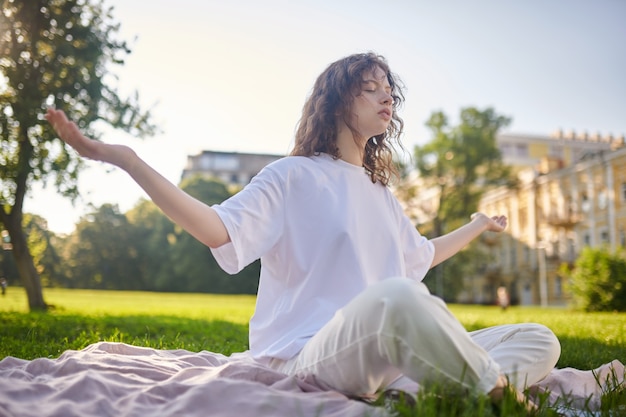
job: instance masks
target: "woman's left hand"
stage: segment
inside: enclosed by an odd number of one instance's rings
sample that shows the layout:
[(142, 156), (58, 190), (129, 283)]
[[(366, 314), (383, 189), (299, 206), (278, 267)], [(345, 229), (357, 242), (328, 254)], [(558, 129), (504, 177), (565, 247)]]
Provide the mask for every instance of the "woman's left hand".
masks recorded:
[(483, 213), (474, 213), (471, 217), (472, 221), (484, 222), (486, 232), (487, 231), (498, 232), (502, 232), (506, 228), (507, 224), (507, 217), (503, 215), (500, 215), (489, 217)]

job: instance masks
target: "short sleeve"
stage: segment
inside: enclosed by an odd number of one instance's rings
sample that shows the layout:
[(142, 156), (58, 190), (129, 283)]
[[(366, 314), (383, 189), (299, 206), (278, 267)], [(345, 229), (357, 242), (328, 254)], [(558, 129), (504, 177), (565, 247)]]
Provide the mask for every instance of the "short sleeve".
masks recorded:
[(230, 242), (220, 247), (211, 249), (212, 254), (222, 269), (229, 274), (234, 274), (240, 271), (246, 266), (262, 256), (276, 244), (284, 229), (284, 195), (281, 178), (275, 170), (268, 166), (255, 176), (251, 182), (242, 190), (222, 203), (213, 207), (224, 224), (230, 237)]
[(408, 277), (419, 281), (423, 280), (426, 274), (431, 267), (435, 252), (433, 243), (425, 237), (421, 235), (414, 225), (406, 217), (406, 224), (404, 229), (403, 244), (405, 251), (404, 256)]
[(400, 236), (406, 270), (407, 277), (420, 281), (423, 280), (431, 266), (434, 258), (435, 250), (433, 243), (421, 234), (405, 213), (398, 201), (394, 196), (393, 203), (395, 212), (398, 218), (399, 224)]

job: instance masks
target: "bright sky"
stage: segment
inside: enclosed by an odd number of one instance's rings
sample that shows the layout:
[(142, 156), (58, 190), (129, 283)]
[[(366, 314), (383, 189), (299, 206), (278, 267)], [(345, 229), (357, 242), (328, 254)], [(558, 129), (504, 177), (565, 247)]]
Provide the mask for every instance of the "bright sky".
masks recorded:
[[(408, 150), (431, 139), (424, 123), (433, 111), (443, 110), (455, 124), (460, 109), (467, 106), (494, 107), (496, 111), (513, 119), (510, 132), (548, 135), (558, 128), (618, 135), (626, 133), (626, 1), (620, 0), (487, 0), (459, 1), (393, 0), (384, 1), (326, 0), (241, 0), (237, 1), (157, 0), (109, 0), (115, 19), (121, 23), (121, 38), (128, 40), (133, 50), (123, 67), (117, 69), (122, 92), (138, 91), (145, 107), (155, 104), (154, 113), (163, 133), (140, 142), (119, 132), (106, 132), (105, 142), (130, 143), (142, 158), (173, 182), (178, 183), (188, 155), (210, 150), (285, 154), (289, 150), (302, 105), (317, 76), (331, 62), (355, 52), (374, 51), (386, 57), (393, 71), (405, 82), (407, 101), (401, 113), (406, 125), (404, 144)], [(90, 163), (80, 182), (82, 197), (74, 206), (50, 188), (33, 187), (24, 210), (41, 214), (55, 232), (71, 232), (81, 215), (89, 211), (88, 204), (117, 203), (124, 212), (145, 195), (126, 174), (98, 163)]]

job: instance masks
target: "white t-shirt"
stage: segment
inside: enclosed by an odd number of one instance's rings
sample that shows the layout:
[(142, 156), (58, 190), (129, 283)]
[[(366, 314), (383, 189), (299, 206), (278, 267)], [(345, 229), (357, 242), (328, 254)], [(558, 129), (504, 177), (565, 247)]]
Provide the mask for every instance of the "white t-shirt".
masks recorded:
[(289, 359), (300, 351), (306, 342), (332, 318), (336, 311), (344, 306), (370, 284), (387, 278), (400, 276), (422, 280), (430, 266), (434, 255), (433, 244), (418, 233), (389, 189), (379, 183), (373, 183), (364, 169), (323, 153), (312, 157), (285, 157), (265, 167), (244, 189), (221, 204), (213, 206), (228, 231), (231, 242), (211, 251), (225, 272), (235, 274), (256, 259), (261, 258), (261, 271), (255, 312), (250, 322), (249, 342), (252, 356), (262, 361), (269, 358)]

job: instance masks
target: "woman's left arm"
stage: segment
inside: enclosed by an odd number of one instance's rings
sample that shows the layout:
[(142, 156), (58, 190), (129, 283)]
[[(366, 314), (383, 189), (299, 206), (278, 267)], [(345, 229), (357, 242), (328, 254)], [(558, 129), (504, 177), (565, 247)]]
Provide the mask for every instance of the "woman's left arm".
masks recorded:
[(435, 247), (435, 252), (431, 267), (435, 266), (451, 257), (467, 245), (473, 240), (485, 231), (501, 232), (506, 228), (507, 222), (507, 218), (503, 215), (490, 217), (482, 213), (476, 213), (471, 216), (471, 221), (465, 225), (445, 235), (430, 240)]

